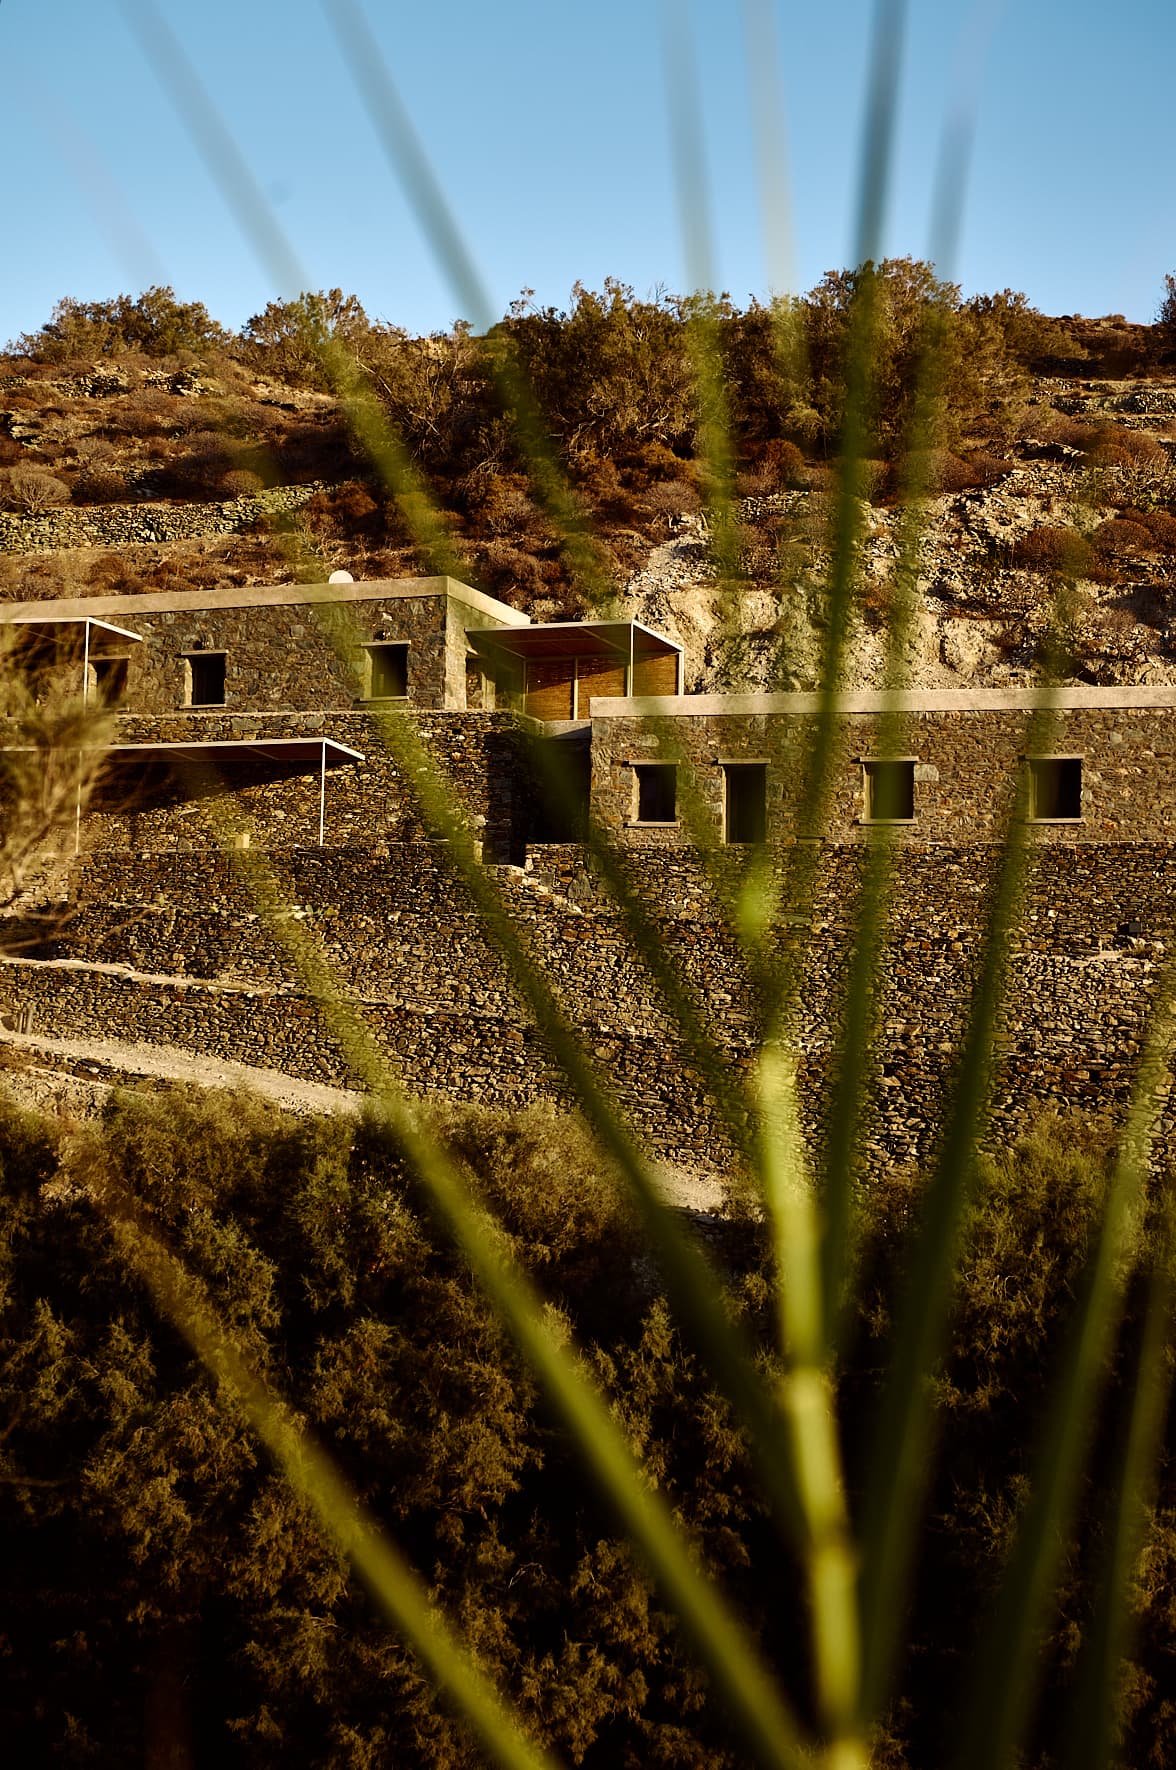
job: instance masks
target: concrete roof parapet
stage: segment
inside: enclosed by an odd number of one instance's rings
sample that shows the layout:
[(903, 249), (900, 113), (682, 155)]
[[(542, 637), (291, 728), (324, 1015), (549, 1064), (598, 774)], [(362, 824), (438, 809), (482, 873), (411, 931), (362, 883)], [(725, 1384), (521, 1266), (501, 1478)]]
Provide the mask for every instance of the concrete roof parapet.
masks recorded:
[(348, 584), (295, 584), (221, 588), (205, 590), (152, 592), (43, 601), (0, 603), (0, 624), (19, 624), (48, 611), (59, 621), (118, 614), (127, 615), (276, 606), (334, 605), (365, 601), (447, 596), (489, 615), (509, 626), (530, 626), (530, 616), (474, 588), (446, 575), (412, 579), (375, 580)]
[[(1176, 707), (1176, 685), (1096, 687), (1072, 685), (1053, 688), (1032, 688), (949, 690), (848, 691), (832, 698), (831, 709), (835, 715), (969, 711), (1015, 711), (1088, 709), (1093, 710)], [(592, 720), (640, 717), (711, 717), (721, 715), (814, 715), (831, 707), (825, 696), (815, 692), (625, 697), (593, 697)]]

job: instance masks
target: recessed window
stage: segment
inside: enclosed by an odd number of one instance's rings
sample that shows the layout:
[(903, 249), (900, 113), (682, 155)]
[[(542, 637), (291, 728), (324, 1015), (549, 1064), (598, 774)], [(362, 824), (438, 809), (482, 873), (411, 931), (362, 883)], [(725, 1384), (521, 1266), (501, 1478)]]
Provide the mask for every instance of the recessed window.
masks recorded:
[(366, 699), (406, 699), (408, 692), (408, 643), (375, 643), (365, 648), (368, 666)]
[(193, 707), (225, 705), (226, 656), (224, 652), (202, 652), (189, 653), (185, 657), (185, 703)]
[(1028, 757), (1029, 773), (1029, 817), (1034, 820), (1059, 821), (1077, 820), (1081, 818), (1082, 778), (1082, 758), (1073, 756)]
[(766, 831), (766, 806), (767, 772), (766, 763), (724, 763), (724, 839), (729, 845), (764, 842)]
[(911, 758), (876, 758), (863, 761), (864, 791), (863, 821), (868, 822), (912, 821), (914, 817), (914, 782), (915, 760)]
[(676, 764), (636, 764), (634, 769), (637, 783), (637, 807), (636, 822), (642, 824), (673, 823), (676, 819)]
[(125, 698), (127, 686), (129, 661), (127, 657), (91, 657), (96, 698), (109, 708), (120, 704)]

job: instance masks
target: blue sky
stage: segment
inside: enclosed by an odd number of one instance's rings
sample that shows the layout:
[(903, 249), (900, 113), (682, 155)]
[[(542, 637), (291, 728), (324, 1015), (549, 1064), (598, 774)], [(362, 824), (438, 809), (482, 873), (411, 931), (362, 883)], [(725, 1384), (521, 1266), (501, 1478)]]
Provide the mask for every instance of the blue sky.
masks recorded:
[[(526, 286), (542, 304), (565, 305), (575, 279), (596, 287), (610, 274), (644, 292), (706, 281), (742, 302), (782, 285), (803, 289), (856, 257), (858, 190), (873, 0), (749, 0), (603, 0), (578, 8), (534, 0), (451, 0), (441, 9), (367, 0), (367, 17), (498, 313)], [(44, 322), (58, 297), (99, 298), (165, 281), (233, 327), (295, 284), (357, 292), (370, 314), (421, 332), (446, 328), (464, 307), (439, 266), (381, 146), (319, 0), (156, 0), (291, 241), (299, 268), (281, 273), (241, 228), (130, 27), (121, 0), (0, 0), (0, 51), (8, 129), (4, 274), (0, 278), (0, 341)], [(1171, 76), (1176, 63), (1176, 9), (1169, 0), (1067, 0), (907, 0), (893, 167), (880, 244), (884, 253), (932, 256), (930, 210), (945, 116), (972, 116), (974, 125), (952, 274), (968, 293), (1013, 286), (1048, 312), (1118, 313), (1150, 321), (1176, 258), (1176, 180), (1171, 149)], [(688, 41), (697, 71), (697, 106), (679, 75), (671, 83), (706, 180), (690, 194), (689, 217), (708, 219), (713, 248), (705, 265), (684, 231), (667, 80), (667, 30), (679, 55)], [(773, 186), (786, 174), (788, 213), (775, 201), (765, 226), (761, 117), (772, 92)]]

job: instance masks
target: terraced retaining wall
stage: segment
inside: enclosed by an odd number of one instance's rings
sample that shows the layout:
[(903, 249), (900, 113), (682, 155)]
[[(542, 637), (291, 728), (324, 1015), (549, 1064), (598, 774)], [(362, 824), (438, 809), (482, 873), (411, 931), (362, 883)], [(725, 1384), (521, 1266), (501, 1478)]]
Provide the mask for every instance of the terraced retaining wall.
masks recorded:
[[(40, 1033), (146, 1041), (346, 1085), (354, 1082), (336, 1040), (298, 981), (276, 927), (266, 925), (229, 860), (215, 854), (171, 852), (92, 855), (80, 866), (74, 915), (42, 957), (8, 959), (0, 971), (0, 995), (10, 1015), (27, 1010)], [(541, 1038), (439, 845), (416, 841), (374, 849), (273, 851), (292, 917), (314, 932), (410, 1090), (509, 1103), (563, 1094)], [(1121, 1117), (1128, 1100), (1157, 980), (1173, 937), (1176, 850), (1165, 844), (1087, 844), (1039, 849), (1010, 954), (1009, 988), (993, 1097), (997, 1123), (1022, 1124), (1045, 1107)], [(497, 868), (518, 938), (540, 961), (588, 1049), (648, 1142), (669, 1159), (720, 1167), (728, 1159), (717, 1111), (676, 1039), (622, 924), (577, 845), (535, 849), (528, 869)], [(908, 845), (898, 856), (877, 1029), (871, 1159), (924, 1160), (936, 1143), (983, 932), (996, 849), (980, 843), (949, 850)], [(633, 853), (635, 879), (650, 906), (662, 945), (704, 1004), (726, 1065), (742, 1072), (755, 1046), (756, 998), (698, 856), (684, 849)], [(781, 926), (779, 940), (800, 943), (802, 1008), (795, 1029), (805, 1099), (818, 1118), (852, 933), (863, 850), (850, 844), (825, 851), (810, 917)]]

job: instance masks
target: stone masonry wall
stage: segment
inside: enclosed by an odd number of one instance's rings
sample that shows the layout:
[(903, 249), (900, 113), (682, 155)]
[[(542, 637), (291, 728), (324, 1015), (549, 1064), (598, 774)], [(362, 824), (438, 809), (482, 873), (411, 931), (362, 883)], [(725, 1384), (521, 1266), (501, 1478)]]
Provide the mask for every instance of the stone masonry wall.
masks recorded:
[[(915, 760), (915, 820), (892, 828), (899, 842), (959, 844), (1002, 840), (1012, 792), (1028, 753), (1082, 756), (1082, 818), (1079, 822), (1034, 825), (1034, 841), (1057, 844), (1168, 840), (1176, 826), (1176, 706), (1060, 709), (1032, 736), (1028, 715), (1008, 710), (933, 710), (905, 714), (897, 734), (883, 739), (876, 714), (847, 714), (838, 719), (833, 768), (833, 794), (822, 836), (838, 845), (863, 840), (863, 757), (898, 754)], [(634, 826), (636, 803), (635, 763), (678, 760), (689, 769), (717, 830), (722, 828), (723, 761), (754, 760), (767, 762), (767, 840), (786, 840), (792, 825), (809, 721), (780, 715), (716, 714), (681, 716), (671, 722), (636, 716), (596, 718), (593, 723), (593, 805), (604, 827), (633, 847), (675, 847), (688, 842), (684, 829)]]
[(249, 496), (216, 503), (169, 504), (145, 502), (57, 509), (36, 516), (0, 513), (0, 553), (37, 553), (68, 549), (99, 547), (115, 549), (129, 545), (190, 540), (242, 532), (297, 512), (324, 488), (319, 482), (300, 486), (274, 488)]
[[(78, 870), (76, 907), (49, 958), (4, 961), (0, 997), (10, 1015), (31, 1009), (34, 1031), (150, 1041), (344, 1084), (354, 1080), (318, 1010), (293, 976), (278, 933), (264, 924), (230, 861), (210, 853), (94, 854)], [(563, 1093), (534, 1026), (439, 845), (415, 841), (379, 849), (276, 851), (271, 857), (289, 895), (289, 913), (314, 932), (412, 1090), (511, 1103)], [(1039, 849), (1014, 940), (994, 1102), (997, 1123), (1022, 1124), (1044, 1106), (1120, 1117), (1125, 1108), (1163, 955), (1175, 935), (1176, 851), (1166, 844), (1082, 844)], [(641, 1135), (665, 1156), (698, 1166), (722, 1166), (727, 1157), (714, 1106), (676, 1041), (624, 928), (578, 846), (536, 849), (529, 869), (498, 869), (518, 938), (535, 956)], [(950, 851), (910, 844), (898, 855), (879, 1009), (871, 1143), (873, 1160), (925, 1160), (936, 1141), (981, 939), (996, 849), (984, 842)], [(668, 849), (633, 853), (635, 879), (653, 909), (661, 946), (702, 1000), (729, 1069), (744, 1071), (755, 1048), (756, 998), (697, 855)], [(779, 931), (800, 944), (802, 1016), (795, 1029), (805, 1100), (819, 1118), (853, 923), (863, 850), (854, 843), (825, 851), (810, 916)]]
[[(253, 846), (286, 848), (317, 843), (320, 796), (319, 756), (298, 763), (222, 754), (223, 788), (209, 793), (187, 779), (170, 786), (159, 778), (161, 763), (145, 753), (141, 756), (112, 756), (103, 793), (81, 828), (81, 850), (184, 851), (217, 847), (217, 831), (248, 831)], [(245, 743), (271, 738), (331, 739), (361, 753), (363, 759), (328, 767), (325, 800), (327, 839), (332, 846), (378, 847), (422, 834), (411, 778), (406, 779), (386, 746), (379, 720), (363, 713), (239, 714), (215, 711), (150, 718), (125, 716), (118, 721), (116, 742), (136, 745), (203, 742)], [(510, 713), (415, 713), (402, 715), (450, 781), (482, 839), (488, 859), (504, 862), (522, 858), (526, 804), (525, 737)]]
[[(127, 658), (127, 687), (121, 703), (128, 715), (168, 715), (186, 708), (185, 656), (196, 652), (225, 652), (224, 706), (227, 711), (263, 710), (267, 714), (353, 708), (363, 693), (363, 645), (369, 641), (386, 639), (409, 644), (408, 693), (413, 706), (438, 709), (445, 705), (447, 660), (446, 597), (435, 595), (358, 600), (342, 604), (259, 602), (255, 606), (132, 610), (113, 621), (140, 635), (140, 642), (94, 631), (90, 655)], [(81, 652), (71, 665), (80, 688)]]

